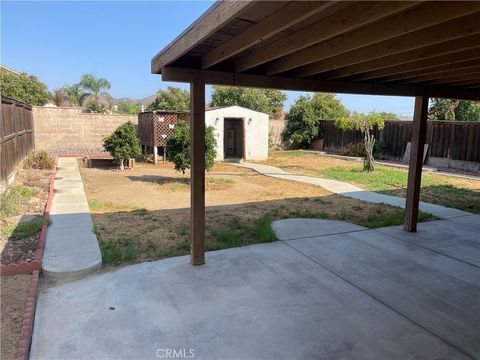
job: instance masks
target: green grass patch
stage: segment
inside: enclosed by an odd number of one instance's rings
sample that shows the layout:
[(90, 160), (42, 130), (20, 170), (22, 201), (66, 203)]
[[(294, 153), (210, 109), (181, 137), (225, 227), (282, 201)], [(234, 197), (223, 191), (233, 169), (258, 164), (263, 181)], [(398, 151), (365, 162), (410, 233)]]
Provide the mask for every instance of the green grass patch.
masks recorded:
[[(381, 191), (404, 188), (407, 185), (408, 173), (403, 170), (381, 167), (376, 167), (375, 171), (371, 172), (365, 172), (361, 166), (350, 167), (352, 168), (339, 167), (335, 167), (323, 169), (318, 171), (318, 175), (336, 180), (355, 183), (371, 191)], [(422, 185), (428, 185), (436, 183), (427, 177), (423, 177)]]
[(124, 262), (134, 262), (137, 258), (137, 248), (135, 239), (128, 237), (122, 237), (115, 240), (103, 240), (99, 237), (99, 243), (102, 255), (102, 260), (103, 264), (107, 265), (111, 265), (118, 264)]
[(209, 232), (213, 241), (207, 243), (206, 248), (209, 251), (217, 250), (248, 245), (255, 243), (259, 243), (272, 242), (277, 240), (276, 236), (271, 227), (272, 219), (270, 215), (264, 215), (261, 217), (248, 222), (238, 217), (232, 218), (225, 228), (213, 229)]
[(187, 242), (181, 242), (166, 248), (167, 249), (160, 249), (156, 251), (156, 256), (159, 258), (165, 258), (178, 256), (187, 255), (190, 251), (190, 244)]
[(88, 201), (89, 207), (91, 211), (112, 211), (125, 210), (129, 210), (142, 211), (139, 207), (128, 204), (125, 204), (117, 203), (109, 201), (103, 201), (95, 199), (92, 199)]
[(274, 157), (300, 157), (312, 155), (312, 153), (306, 151), (296, 150), (289, 150), (285, 151), (280, 151), (269, 154), (270, 155)]
[[(360, 166), (348, 168), (336, 167), (323, 169), (318, 171), (319, 176), (355, 184), (367, 190), (395, 196), (405, 197), (408, 177), (408, 171), (401, 169), (396, 169), (379, 166), (377, 166), (374, 172), (364, 172)], [(480, 213), (480, 191), (468, 189), (449, 183), (449, 178), (442, 179), (434, 177), (427, 173), (423, 173), (422, 178), (421, 200), (426, 202), (454, 208), (478, 214)]]
[(172, 191), (185, 191), (189, 188), (189, 184), (185, 182), (181, 181), (173, 181), (169, 183), (170, 189)]
[[(359, 222), (359, 225), (369, 228), (375, 228), (391, 226), (400, 225), (404, 224), (404, 210), (402, 209), (395, 210), (388, 212), (383, 211), (380, 209), (376, 209), (370, 213), (367, 217)], [(423, 212), (419, 212), (419, 222), (428, 221), (436, 219), (433, 215)]]
[(7, 236), (11, 240), (19, 240), (27, 238), (36, 234), (40, 231), (44, 223), (44, 219), (37, 219), (39, 220), (18, 223), (9, 225), (2, 227), (1, 231), (2, 235)]
[(208, 190), (218, 191), (219, 190), (224, 190), (228, 188), (233, 184), (233, 180), (224, 178), (216, 178), (210, 177), (206, 179), (206, 185)]
[(24, 205), (33, 197), (39, 194), (40, 190), (36, 188), (20, 185), (15, 185), (7, 188), (0, 198), (0, 218), (18, 215), (22, 213)]

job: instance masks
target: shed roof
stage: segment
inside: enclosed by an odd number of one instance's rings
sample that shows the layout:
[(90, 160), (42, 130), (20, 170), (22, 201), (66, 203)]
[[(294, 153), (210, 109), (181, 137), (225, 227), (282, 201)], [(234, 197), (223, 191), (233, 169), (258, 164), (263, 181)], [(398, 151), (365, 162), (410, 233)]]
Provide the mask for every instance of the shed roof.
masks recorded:
[(152, 73), (162, 74), (163, 80), (189, 82), (196, 77), (201, 77), (206, 83), (312, 91), (343, 92), (347, 93), (414, 96), (419, 95), (471, 99), (480, 99), (480, 1), (400, 1), (396, 2), (376, 1), (231, 1), (225, 2), (219, 1), (151, 60)]

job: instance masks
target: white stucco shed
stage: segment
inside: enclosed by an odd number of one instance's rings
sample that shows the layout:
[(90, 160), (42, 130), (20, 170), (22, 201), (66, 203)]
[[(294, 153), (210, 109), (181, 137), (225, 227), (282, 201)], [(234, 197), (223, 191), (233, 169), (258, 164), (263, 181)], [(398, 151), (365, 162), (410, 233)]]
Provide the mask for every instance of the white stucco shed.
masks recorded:
[(268, 114), (262, 113), (238, 106), (223, 107), (207, 109), (205, 116), (206, 127), (211, 126), (215, 129), (215, 134), (217, 141), (217, 161), (222, 161), (228, 159), (259, 160), (266, 160), (268, 157), (268, 146), (269, 118)]

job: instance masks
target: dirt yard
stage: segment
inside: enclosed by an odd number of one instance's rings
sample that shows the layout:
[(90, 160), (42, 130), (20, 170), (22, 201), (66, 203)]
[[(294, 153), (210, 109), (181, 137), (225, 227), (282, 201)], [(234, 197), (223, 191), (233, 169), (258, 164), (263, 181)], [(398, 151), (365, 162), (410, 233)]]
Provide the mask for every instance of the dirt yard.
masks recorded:
[[(125, 172), (103, 169), (86, 168), (81, 165), (81, 171), (97, 235), (99, 239), (104, 265), (117, 265), (185, 254), (189, 252), (189, 209), (190, 197), (188, 180), (189, 174), (182, 175), (174, 171), (172, 164), (153, 165), (149, 164), (139, 164), (133, 169)], [(216, 164), (212, 172), (208, 173), (206, 181), (207, 229), (207, 249), (212, 250), (275, 240), (270, 227), (271, 221), (287, 217), (309, 217), (339, 219), (371, 227), (401, 224), (403, 217), (403, 210), (389, 206), (369, 203), (334, 195), (319, 187), (262, 176), (252, 171), (225, 164)], [(423, 219), (433, 219), (427, 215)]]
[(31, 275), (17, 275), (15, 276), (1, 276), (1, 290), (0, 294), (1, 308), (1, 349), (0, 358), (3, 360), (12, 360), (16, 358), (16, 353), (19, 339), (21, 334), (22, 322), (28, 294), (31, 282)]

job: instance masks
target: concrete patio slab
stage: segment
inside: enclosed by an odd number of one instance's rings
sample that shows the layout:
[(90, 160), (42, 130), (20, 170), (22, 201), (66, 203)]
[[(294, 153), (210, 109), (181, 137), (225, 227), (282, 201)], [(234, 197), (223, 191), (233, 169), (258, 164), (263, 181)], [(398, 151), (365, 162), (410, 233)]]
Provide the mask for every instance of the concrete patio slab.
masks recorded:
[(480, 269), (440, 254), (392, 237), (380, 231), (370, 230), (358, 232), (289, 241), (288, 245), (348, 282), (369, 294), (387, 306), (458, 349), (462, 350), (474, 358), (480, 353), (480, 334), (478, 330), (480, 326)]
[(471, 215), (467, 216), (449, 219), (453, 222), (469, 226), (469, 227), (473, 227), (477, 232), (480, 232), (480, 215)]
[(368, 228), (342, 221), (338, 221), (317, 219), (307, 219), (293, 218), (291, 219), (285, 219), (276, 221), (272, 223), (272, 227), (278, 239), (283, 241), (301, 238), (319, 236), (365, 230)]
[[(187, 256), (129, 266), (116, 271), (44, 289), (39, 294), (30, 359), (154, 359), (170, 350), (193, 352), (197, 359), (290, 359), (296, 358), (349, 359), (462, 359), (475, 358), (480, 351), (479, 317), (480, 279), (479, 268), (389, 235), (387, 230), (365, 230), (304, 238), (312, 229), (337, 231), (347, 229), (334, 221), (318, 220), (318, 225), (306, 220), (303, 228), (288, 219), (284, 221), (298, 227), (297, 239), (207, 253), (207, 265), (191, 268)], [(429, 224), (451, 227), (451, 221), (441, 220)], [(470, 230), (470, 237), (476, 237), (476, 231)], [(420, 233), (427, 233), (432, 228), (424, 228)]]
[(403, 231), (403, 226), (398, 226), (375, 229), (378, 231), (401, 240), (406, 241), (414, 245), (426, 248), (461, 261), (480, 267), (480, 237), (477, 235), (479, 230), (476, 216), (470, 216), (451, 219), (447, 221), (436, 221), (417, 224), (417, 233), (411, 233)]
[(54, 195), (50, 212), (50, 218), (52, 225), (48, 227), (42, 271), (45, 276), (57, 279), (75, 279), (98, 270), (102, 262), (100, 250), (97, 239), (93, 231), (93, 225), (81, 178), (75, 158), (58, 158), (58, 170), (54, 186)]
[(187, 256), (129, 266), (117, 271), (94, 276), (42, 290), (38, 300), (30, 359), (156, 359), (169, 350), (193, 352), (195, 359), (400, 359), (464, 359), (468, 357), (418, 325), (293, 249), (281, 242), (277, 242), (207, 253), (207, 264), (199, 267), (190, 267)]

